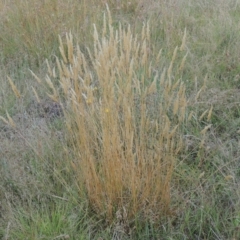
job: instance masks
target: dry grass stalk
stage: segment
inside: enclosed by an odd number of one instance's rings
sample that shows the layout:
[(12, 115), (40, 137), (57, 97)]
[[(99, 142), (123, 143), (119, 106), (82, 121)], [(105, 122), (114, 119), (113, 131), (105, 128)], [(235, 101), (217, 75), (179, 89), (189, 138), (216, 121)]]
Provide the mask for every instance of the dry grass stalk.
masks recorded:
[(0, 117), (1, 120), (8, 125), (14, 128), (16, 127), (16, 125), (12, 118), (10, 116), (8, 112), (6, 112), (7, 118), (7, 119), (1, 116)]
[(13, 82), (11, 78), (9, 77), (7, 77), (12, 89), (12, 90), (17, 98), (21, 98), (21, 95), (16, 86)]
[[(118, 210), (125, 209), (129, 220), (134, 218), (138, 214), (146, 218), (159, 217), (170, 212), (170, 185), (175, 159), (182, 146), (179, 131), (181, 124), (184, 120), (187, 103), (185, 95), (185, 88), (181, 81), (175, 82), (173, 75), (173, 67), (178, 48), (175, 49), (166, 77), (165, 70), (160, 74), (154, 73), (151, 67), (149, 54), (150, 38), (150, 28), (149, 23), (143, 26), (140, 38), (133, 34), (130, 25), (126, 30), (120, 25), (115, 31), (111, 23), (111, 15), (108, 9), (108, 23), (104, 15), (104, 26), (101, 35), (94, 26), (94, 53), (89, 52), (88, 59), (78, 48), (73, 48), (72, 35), (67, 35), (67, 55), (60, 38), (60, 50), (63, 60), (57, 59), (57, 65), (63, 97), (67, 107), (65, 114), (68, 128), (78, 160), (71, 164), (78, 175), (78, 183), (81, 193), (86, 192), (90, 204), (97, 213), (104, 214), (109, 221), (113, 220)], [(48, 76), (47, 82), (53, 92), (52, 98), (58, 99), (56, 87), (52, 83)], [(160, 61), (161, 50), (156, 60)]]
[(33, 92), (35, 96), (38, 103), (40, 103), (40, 99), (37, 92), (33, 86), (32, 88)]

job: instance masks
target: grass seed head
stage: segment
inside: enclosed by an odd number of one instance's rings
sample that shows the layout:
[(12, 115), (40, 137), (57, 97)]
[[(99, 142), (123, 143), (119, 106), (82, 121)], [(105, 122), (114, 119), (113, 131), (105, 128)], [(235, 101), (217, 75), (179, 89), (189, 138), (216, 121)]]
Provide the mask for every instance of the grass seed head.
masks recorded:
[(9, 77), (7, 77), (12, 89), (12, 90), (17, 98), (21, 98), (21, 95), (16, 86), (13, 82), (11, 78)]

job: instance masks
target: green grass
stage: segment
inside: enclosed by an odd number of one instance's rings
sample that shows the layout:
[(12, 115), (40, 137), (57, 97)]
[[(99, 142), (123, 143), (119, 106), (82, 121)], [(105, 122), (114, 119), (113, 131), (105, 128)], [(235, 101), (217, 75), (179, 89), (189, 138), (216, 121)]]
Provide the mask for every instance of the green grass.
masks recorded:
[[(239, 61), (239, 14), (240, 6), (237, 1), (229, 0), (225, 1), (215, 0), (204, 2), (182, 0), (178, 1), (80, 1), (75, 0), (67, 1), (7, 1), (0, 0), (1, 55), (0, 68), (0, 115), (6, 122), (0, 120), (0, 238), (5, 240), (14, 239), (172, 239), (239, 239), (240, 217), (240, 165), (239, 136), (240, 132)], [(180, 79), (184, 84), (188, 101), (184, 121), (179, 126), (176, 137), (182, 140), (182, 146), (175, 158), (174, 167), (169, 178), (170, 185), (169, 212), (161, 215), (154, 207), (154, 191), (141, 202), (141, 198), (136, 199), (143, 204), (135, 212), (128, 208), (127, 203), (134, 205), (131, 201), (134, 190), (128, 185), (135, 176), (132, 171), (125, 172), (124, 188), (121, 193), (122, 199), (118, 196), (112, 203), (112, 216), (106, 214), (104, 207), (114, 194), (110, 187), (112, 182), (102, 175), (112, 171), (116, 177), (125, 165), (118, 169), (114, 164), (104, 172), (102, 165), (93, 161), (100, 183), (97, 188), (93, 183), (94, 179), (88, 182), (94, 189), (88, 189), (86, 183), (91, 174), (80, 164), (90, 155), (99, 160), (108, 154), (115, 157), (113, 149), (133, 154), (127, 144), (132, 142), (123, 134), (126, 129), (134, 134), (135, 139), (139, 138), (141, 130), (147, 140), (141, 145), (142, 153), (148, 159), (150, 164), (156, 150), (153, 139), (157, 137), (155, 129), (140, 124), (144, 111), (138, 111), (147, 99), (147, 108), (146, 115), (153, 126), (152, 120), (162, 121), (158, 103), (166, 103), (167, 98), (162, 96), (136, 99), (134, 104), (130, 101), (136, 92), (129, 91), (121, 81), (129, 76), (129, 64), (122, 68), (113, 61), (119, 57), (110, 54), (109, 71), (119, 70), (118, 81), (114, 86), (115, 94), (113, 98), (109, 95), (109, 107), (116, 106), (114, 100), (121, 96), (117, 90), (125, 91), (129, 98), (127, 104), (122, 100), (123, 116), (114, 108), (109, 108), (104, 99), (104, 88), (100, 86), (109, 79), (103, 78), (95, 60), (101, 61), (100, 55), (94, 55), (93, 23), (95, 23), (101, 41), (104, 21), (103, 12), (107, 14), (105, 2), (109, 4), (113, 22), (113, 31), (117, 30), (119, 21), (125, 30), (131, 24), (131, 34), (141, 43), (142, 22), (149, 22), (150, 41), (147, 47), (148, 61), (141, 65), (142, 56), (137, 56), (134, 67), (136, 78), (144, 76), (146, 81), (140, 86), (146, 89), (153, 80), (156, 72), (162, 73), (164, 67), (168, 69), (176, 46), (180, 47), (186, 29), (185, 51), (178, 51), (171, 73), (173, 83)], [(109, 125), (104, 126), (102, 113), (96, 112), (101, 107), (95, 106), (86, 110), (87, 116), (83, 118), (70, 108), (67, 116), (51, 115), (56, 109), (47, 94), (52, 90), (46, 83), (46, 74), (50, 74), (45, 61), (47, 58), (51, 69), (55, 67), (57, 78), (51, 78), (65, 108), (71, 106), (71, 99), (65, 98), (61, 87), (56, 58), (61, 59), (58, 34), (63, 41), (64, 50), (67, 54), (70, 45), (66, 41), (66, 34), (70, 31), (73, 36), (73, 52), (76, 53), (77, 44), (87, 60), (87, 70), (82, 75), (86, 79), (91, 71), (97, 91), (93, 93), (94, 99), (106, 105), (105, 114), (110, 112)], [(103, 131), (114, 133), (108, 137), (116, 144), (116, 133), (122, 137), (124, 148), (103, 144)], [(179, 117), (172, 115), (171, 107), (164, 112), (175, 125)], [(15, 96), (8, 79), (9, 75), (22, 97)], [(7, 112), (16, 124), (15, 128), (9, 127)], [(187, 52), (187, 57), (182, 71), (177, 70)], [(149, 180), (154, 173), (165, 174), (155, 168), (149, 172)], [(43, 81), (39, 84), (29, 70), (33, 72)], [(132, 116), (131, 125), (127, 125), (124, 118)], [(197, 99), (198, 92), (203, 87), (206, 74), (207, 78), (205, 87)], [(159, 49), (163, 49), (160, 61), (156, 60)], [(144, 146), (150, 147), (150, 139), (154, 149), (144, 151)], [(34, 87), (40, 100), (39, 104), (31, 87)], [(90, 88), (85, 93), (88, 98), (91, 94)], [(212, 123), (206, 133), (201, 131)], [(94, 59), (89, 59), (88, 47)], [(140, 149), (136, 140), (132, 146)], [(157, 92), (162, 91), (161, 86), (157, 84)], [(88, 145), (80, 145), (85, 138)], [(211, 118), (207, 116), (212, 106)], [(98, 200), (92, 201), (90, 193)], [(128, 106), (131, 110), (131, 114), (127, 115)], [(79, 138), (84, 129), (84, 138)], [(162, 189), (158, 183), (155, 189)], [(111, 90), (110, 83), (105, 86)], [(205, 117), (199, 117), (206, 111)], [(101, 190), (107, 191), (101, 196)], [(67, 126), (73, 131), (69, 133)], [(151, 72), (148, 67), (151, 62)], [(112, 185), (116, 190), (118, 185)], [(143, 176), (148, 176), (142, 171)]]

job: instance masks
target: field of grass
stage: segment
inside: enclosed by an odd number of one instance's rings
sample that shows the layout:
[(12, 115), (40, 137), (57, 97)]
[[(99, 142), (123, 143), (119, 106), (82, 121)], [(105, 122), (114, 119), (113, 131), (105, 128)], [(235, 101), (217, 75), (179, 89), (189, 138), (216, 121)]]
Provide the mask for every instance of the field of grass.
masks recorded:
[(43, 0), (0, 0), (0, 217), (0, 239), (8, 240), (69, 239), (110, 239), (117, 240), (130, 239), (155, 240), (210, 239), (235, 240), (240, 239), (240, 40), (240, 2), (236, 0), (211, 0), (207, 1), (185, 0), (102, 0)]

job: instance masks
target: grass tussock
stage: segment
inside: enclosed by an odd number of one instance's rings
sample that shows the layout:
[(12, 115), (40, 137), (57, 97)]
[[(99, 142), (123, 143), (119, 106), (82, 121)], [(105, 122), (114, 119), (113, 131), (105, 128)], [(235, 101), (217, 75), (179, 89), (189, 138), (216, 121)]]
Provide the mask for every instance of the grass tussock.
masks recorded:
[[(140, 36), (134, 35), (129, 24), (127, 29), (119, 25), (118, 29), (113, 28), (111, 15), (108, 9), (108, 17), (104, 16), (103, 30), (99, 32), (94, 26), (94, 52), (89, 50), (87, 56), (82, 53), (78, 46), (74, 47), (71, 33), (66, 35), (66, 45), (64, 46), (60, 37), (60, 51), (63, 59), (57, 59), (57, 74), (49, 68), (49, 73), (46, 80), (53, 93), (48, 95), (57, 102), (60, 97), (66, 107), (65, 114), (67, 125), (77, 159), (71, 163), (76, 172), (80, 194), (86, 192), (90, 205), (97, 213), (106, 215), (108, 221), (112, 221), (118, 211), (125, 210), (127, 215), (125, 220), (131, 220), (138, 215), (145, 218), (157, 218), (170, 212), (170, 195), (171, 179), (177, 154), (182, 150), (182, 138), (179, 132), (181, 125), (185, 120), (187, 103), (184, 84), (176, 78), (172, 71), (178, 48), (176, 47), (168, 68), (155, 72), (151, 65), (151, 60), (156, 64), (161, 60), (161, 49), (156, 59), (152, 59), (150, 41), (150, 27), (148, 23), (143, 26)], [(55, 77), (59, 78), (59, 90), (53, 83)], [(177, 70), (180, 75), (184, 64), (184, 58)], [(183, 41), (180, 51), (184, 50), (185, 35)]]
[(239, 109), (239, 19), (240, 4), (234, 0), (193, 1), (185, 0), (158, 1), (152, 0), (131, 1), (97, 0), (80, 1), (76, 0), (21, 0), (0, 0), (0, 87), (0, 239), (191, 239), (239, 239), (240, 213)]

